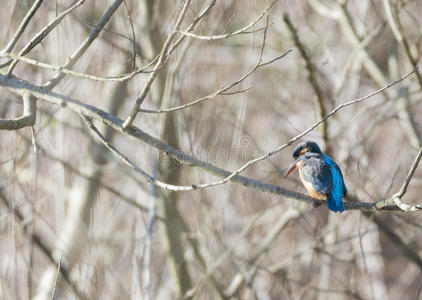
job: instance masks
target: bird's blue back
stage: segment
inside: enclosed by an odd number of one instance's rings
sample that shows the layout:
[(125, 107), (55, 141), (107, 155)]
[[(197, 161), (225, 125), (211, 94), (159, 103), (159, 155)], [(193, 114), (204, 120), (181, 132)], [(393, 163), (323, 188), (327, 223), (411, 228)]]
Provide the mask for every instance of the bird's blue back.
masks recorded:
[(345, 185), (341, 171), (335, 162), (328, 156), (324, 154), (312, 153), (306, 153), (299, 158), (303, 163), (301, 170), (302, 172), (303, 180), (310, 182), (316, 191), (320, 194), (326, 197), (328, 208), (333, 211), (338, 212), (344, 211), (344, 207), (342, 201), (342, 196), (347, 193), (347, 189)]

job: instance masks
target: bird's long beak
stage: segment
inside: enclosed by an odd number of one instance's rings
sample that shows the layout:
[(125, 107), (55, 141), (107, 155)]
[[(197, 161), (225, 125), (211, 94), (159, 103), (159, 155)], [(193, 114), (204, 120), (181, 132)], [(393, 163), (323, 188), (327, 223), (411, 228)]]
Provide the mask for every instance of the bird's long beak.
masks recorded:
[(297, 166), (297, 161), (293, 162), (289, 169), (283, 177), (284, 178), (286, 178)]

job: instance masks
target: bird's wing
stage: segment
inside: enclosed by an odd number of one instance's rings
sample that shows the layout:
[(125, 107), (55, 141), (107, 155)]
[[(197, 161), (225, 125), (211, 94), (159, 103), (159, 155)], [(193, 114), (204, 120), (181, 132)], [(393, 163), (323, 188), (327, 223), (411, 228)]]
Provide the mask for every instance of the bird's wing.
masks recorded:
[(340, 169), (337, 165), (329, 156), (323, 155), (325, 163), (331, 167), (332, 180), (332, 184), (333, 184), (330, 197), (327, 198), (327, 205), (331, 210), (336, 211), (344, 211), (344, 207), (342, 201), (342, 196), (347, 193), (347, 189), (345, 186), (343, 177), (342, 173)]
[(319, 193), (327, 197), (330, 197), (330, 192), (333, 186), (332, 176), (331, 171), (331, 167), (329, 164), (325, 163), (324, 158), (320, 155), (316, 156), (315, 155), (307, 157), (304, 161), (302, 169), (303, 179), (308, 182), (312, 184), (315, 190)]
[(303, 179), (308, 182), (310, 182), (318, 193), (326, 196), (327, 202), (327, 206), (334, 211), (343, 211), (344, 207), (342, 201), (342, 196), (346, 192), (343, 177), (341, 171), (334, 161), (329, 157), (325, 155), (319, 155), (313, 154), (307, 156), (304, 160), (302, 169)]
[(335, 168), (339, 173), (340, 174), (343, 186), (343, 195), (346, 195), (348, 191), (344, 181), (344, 178), (341, 170), (335, 162), (333, 162), (335, 166)]

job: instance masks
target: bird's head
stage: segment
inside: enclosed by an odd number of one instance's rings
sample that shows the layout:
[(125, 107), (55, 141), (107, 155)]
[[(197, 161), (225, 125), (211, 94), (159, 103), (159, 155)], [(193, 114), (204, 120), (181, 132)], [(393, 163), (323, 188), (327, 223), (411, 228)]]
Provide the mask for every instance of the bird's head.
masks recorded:
[(293, 153), (293, 157), (294, 161), (286, 173), (283, 177), (284, 178), (285, 178), (295, 169), (302, 158), (306, 153), (313, 153), (322, 154), (322, 152), (319, 147), (318, 144), (312, 141), (307, 141), (301, 143), (297, 145)]
[(322, 152), (319, 147), (318, 144), (312, 141), (305, 141), (307, 142), (303, 142), (297, 145), (293, 153), (293, 157), (295, 161), (300, 157), (306, 153), (315, 153), (322, 154)]

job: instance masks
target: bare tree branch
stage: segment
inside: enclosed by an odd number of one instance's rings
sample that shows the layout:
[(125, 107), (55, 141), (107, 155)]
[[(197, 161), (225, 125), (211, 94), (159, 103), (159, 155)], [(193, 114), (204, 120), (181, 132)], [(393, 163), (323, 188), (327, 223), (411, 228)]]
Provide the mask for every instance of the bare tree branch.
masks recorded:
[(132, 109), (129, 115), (123, 124), (123, 128), (125, 129), (129, 126), (131, 126), (135, 118), (139, 111), (139, 109), (148, 93), (153, 82), (158, 73), (159, 70), (165, 62), (167, 52), (170, 46), (172, 41), (176, 37), (177, 31), (180, 27), (185, 15), (190, 3), (190, 0), (186, 0), (184, 5), (180, 13), (176, 22), (173, 30), (168, 36), (163, 46), (158, 60), (144, 87), (140, 94), (136, 99), (135, 104)]
[(86, 79), (97, 81), (110, 82), (120, 82), (125, 81), (132, 78), (136, 75), (142, 73), (150, 73), (153, 71), (146, 70), (150, 67), (155, 63), (158, 57), (155, 58), (150, 62), (141, 68), (135, 70), (129, 73), (124, 74), (116, 76), (111, 76), (103, 77), (92, 75), (71, 70), (64, 67), (50, 64), (41, 62), (30, 58), (25, 57), (12, 53), (0, 53), (0, 57), (6, 57), (14, 59), (38, 67), (54, 71), (58, 71), (64, 74)]
[(222, 180), (211, 183), (200, 185), (197, 187), (201, 188), (223, 184), (227, 182), (250, 166), (258, 162), (268, 158), (273, 155), (284, 149), (310, 132), (323, 122), (333, 115), (341, 109), (368, 99), (386, 90), (390, 87), (400, 82), (408, 77), (416, 71), (416, 68), (399, 79), (378, 90), (363, 97), (353, 100), (349, 101), (338, 106), (330, 112), (320, 120), (310, 127), (298, 135), (289, 140), (288, 142), (278, 147), (274, 150), (265, 154), (254, 159), (250, 160), (241, 167), (231, 174)]
[(410, 182), (419, 163), (422, 156), (422, 146), (415, 158), (413, 163), (401, 188), (399, 192), (395, 194), (390, 198), (380, 201), (377, 202), (376, 205), (377, 208), (381, 208), (394, 202), (401, 210), (406, 211), (415, 211), (422, 210), (422, 205), (409, 205), (402, 202), (401, 199), (405, 194), (407, 190), (407, 188)]
[(41, 5), (44, 0), (38, 0), (33, 3), (33, 4), (30, 9), (25, 16), (17, 30), (12, 38), (3, 50), (0, 51), (0, 57), (2, 53), (10, 52), (14, 47), (25, 30), (31, 20)]
[(17, 130), (29, 126), (34, 126), (36, 119), (36, 99), (29, 93), (23, 93), (22, 97), (23, 111), (22, 116), (14, 119), (0, 119), (0, 130)]
[[(268, 29), (268, 23), (266, 27), (265, 27), (263, 40), (258, 59), (255, 65), (245, 74), (237, 80), (228, 85), (220, 88), (215, 92), (206, 96), (200, 98), (185, 104), (174, 107), (155, 110), (147, 109), (139, 109), (140, 112), (149, 113), (166, 113), (184, 109), (204, 101), (206, 100), (210, 100), (214, 98), (219, 95), (230, 95), (234, 93), (229, 91), (230, 89), (236, 86), (244, 81), (259, 68), (265, 66), (278, 60), (284, 57), (293, 50), (288, 50), (281, 55), (276, 57), (267, 62), (262, 63), (262, 59), (265, 46), (267, 27)], [(245, 91), (245, 90), (235, 92), (236, 94)]]
[[(395, 38), (397, 42), (401, 44), (405, 50), (406, 55), (411, 65), (415, 68), (417, 68), (417, 59), (414, 58), (411, 52), (411, 45), (408, 39), (404, 33), (402, 25), (397, 11), (392, 6), (390, 0), (383, 0), (384, 7), (386, 12), (387, 19)], [(422, 76), (417, 69), (416, 74), (420, 88), (422, 88)]]
[(197, 35), (188, 31), (178, 31), (182, 34), (186, 36), (202, 40), (215, 40), (224, 39), (241, 34), (249, 33), (248, 32), (248, 30), (253, 27), (256, 23), (264, 17), (278, 0), (273, 0), (252, 22), (242, 28), (231, 33), (228, 33), (220, 35), (205, 36)]
[[(73, 4), (66, 10), (51, 21), (39, 32), (35, 35), (27, 45), (19, 52), (19, 56), (23, 56), (30, 52), (33, 48), (37, 45), (64, 19), (64, 17), (70, 13), (85, 2), (85, 0), (80, 0)], [(12, 72), (18, 61), (16, 60), (12, 60), (0, 65), (0, 69), (6, 66), (10, 65), (7, 73), (9, 77), (12, 73)]]
[[(0, 75), (0, 85), (12, 92), (21, 95), (29, 91), (36, 97), (52, 103), (66, 107), (81, 115), (92, 119), (101, 121), (117, 130), (133, 137), (137, 138), (166, 153), (181, 163), (189, 165), (193, 165), (205, 170), (210, 173), (224, 178), (223, 180), (205, 184), (191, 185), (191, 190), (219, 185), (231, 181), (263, 191), (281, 195), (291, 198), (309, 203), (314, 203), (313, 199), (308, 196), (288, 190), (284, 188), (261, 182), (245, 177), (238, 174), (250, 165), (266, 158), (285, 148), (292, 143), (305, 135), (340, 109), (365, 100), (377, 94), (402, 81), (415, 72), (413, 70), (398, 80), (366, 96), (350, 101), (338, 106), (321, 120), (303, 132), (275, 150), (248, 162), (241, 168), (234, 172), (230, 172), (217, 167), (209, 163), (205, 162), (174, 148), (151, 136), (134, 126), (124, 129), (122, 120), (98, 108), (60, 94), (51, 91), (45, 88), (29, 84), (14, 77), (8, 78), (4, 75)], [(373, 211), (377, 209), (373, 203), (354, 202), (356, 203), (346, 203), (345, 209), (359, 209)], [(385, 210), (397, 210), (397, 206), (381, 208)]]
[[(287, 26), (292, 36), (295, 45), (299, 50), (300, 54), (305, 62), (305, 65), (308, 72), (308, 80), (314, 91), (316, 95), (317, 105), (317, 119), (323, 118), (327, 113), (325, 105), (323, 101), (324, 98), (322, 90), (318, 82), (317, 78), (316, 69), (304, 46), (299, 37), (296, 29), (292, 23), (288, 15), (284, 13), (283, 19)], [(326, 153), (330, 152), (329, 148), (328, 139), (328, 122), (323, 122), (320, 128), (322, 135), (322, 137), (326, 145)]]
[(178, 186), (170, 184), (165, 183), (148, 174), (137, 166), (124, 155), (119, 151), (108, 141), (104, 137), (95, 126), (90, 118), (85, 118), (88, 125), (91, 130), (104, 145), (106, 147), (120, 160), (125, 164), (140, 174), (149, 182), (159, 187), (167, 190), (176, 191), (190, 191), (196, 189), (191, 186)]
[[(68, 69), (72, 68), (74, 65), (87, 50), (90, 46), (96, 39), (103, 28), (108, 22), (119, 7), (123, 0), (115, 0), (106, 11), (98, 22), (91, 31), (87, 38), (85, 40), (79, 47), (72, 56), (69, 57), (63, 67), (63, 68)], [(43, 85), (48, 89), (52, 89), (64, 78), (65, 74), (61, 72), (59, 72), (50, 80)]]
[[(5, 271), (0, 288), (0, 298), (46, 300), (64, 298), (202, 299), (257, 298), (280, 299), (354, 298), (359, 299), (418, 298), (422, 291), (415, 283), (422, 266), (418, 236), (422, 231), (422, 202), (418, 200), (419, 166), (422, 155), (422, 134), (418, 125), (422, 91), (420, 36), (422, 6), (416, 1), (343, 1), (308, 0), (297, 6), (295, 1), (259, 0), (242, 1), (192, 0), (162, 1), (149, 0), (69, 1), (4, 1), (0, 14), (4, 20), (0, 42), (0, 125), (1, 135), (0, 168), (0, 204), (1, 252), (8, 256), (0, 265)], [(343, 197), (346, 213), (331, 213), (324, 202), (309, 197), (297, 175), (282, 181), (282, 172), (292, 158), (292, 147), (307, 138), (325, 145), (325, 153), (335, 158), (342, 170), (349, 193)]]
[[(31, 239), (34, 244), (49, 260), (49, 261), (55, 265), (61, 265), (58, 269), (61, 275), (64, 279), (66, 283), (70, 286), (75, 295), (80, 299), (84, 300), (88, 299), (80, 289), (76, 283), (71, 278), (65, 265), (61, 261), (54, 258), (53, 252), (47, 244), (45, 240), (40, 235), (35, 232), (31, 232)], [(14, 217), (20, 222), (24, 223), (23, 230), (28, 234), (28, 226), (25, 225), (26, 221), (25, 222), (26, 218), (22, 211), (16, 206), (12, 206), (9, 200), (3, 192), (3, 187), (0, 187), (0, 199), (7, 208), (12, 212)]]

